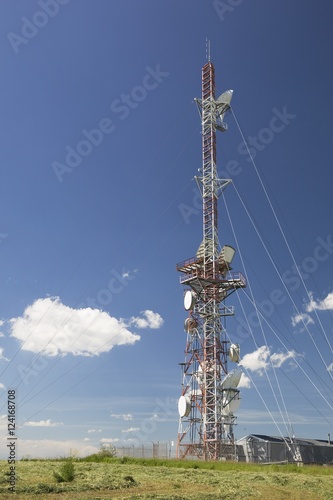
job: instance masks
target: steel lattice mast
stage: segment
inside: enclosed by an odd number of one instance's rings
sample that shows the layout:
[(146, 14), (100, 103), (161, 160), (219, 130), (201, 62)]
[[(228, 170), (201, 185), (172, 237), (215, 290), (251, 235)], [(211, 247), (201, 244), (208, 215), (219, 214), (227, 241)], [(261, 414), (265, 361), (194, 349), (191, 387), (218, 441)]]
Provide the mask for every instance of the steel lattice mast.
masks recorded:
[(213, 64), (209, 61), (202, 69), (202, 99), (196, 99), (202, 120), (202, 163), (201, 176), (196, 178), (202, 194), (203, 206), (203, 240), (195, 257), (177, 265), (177, 270), (181, 272), (180, 282), (185, 285), (184, 306), (189, 315), (185, 322), (187, 337), (185, 352), (185, 362), (181, 364), (183, 369), (182, 394), (178, 405), (180, 417), (177, 453), (180, 458), (194, 456), (208, 460), (226, 457), (235, 458), (233, 427), (235, 421), (234, 412), (239, 403), (239, 392), (236, 388), (242, 372), (237, 368), (228, 375), (227, 362), (228, 355), (232, 361), (239, 362), (239, 345), (229, 345), (226, 338), (226, 333), (222, 326), (222, 316), (233, 315), (233, 308), (225, 306), (224, 301), (235, 289), (245, 286), (245, 278), (239, 273), (230, 273), (230, 265), (235, 251), (231, 246), (225, 246), (219, 251), (217, 200), (221, 192), (232, 181), (218, 178), (216, 162), (216, 130), (224, 131), (228, 128), (223, 121), (224, 115), (230, 108), (232, 91), (227, 91), (215, 100), (215, 72)]

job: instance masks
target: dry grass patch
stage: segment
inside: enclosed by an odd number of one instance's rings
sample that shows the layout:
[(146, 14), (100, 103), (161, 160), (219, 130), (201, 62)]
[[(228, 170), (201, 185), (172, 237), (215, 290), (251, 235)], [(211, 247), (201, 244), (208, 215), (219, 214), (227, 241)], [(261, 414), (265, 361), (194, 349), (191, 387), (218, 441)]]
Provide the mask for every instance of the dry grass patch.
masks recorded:
[[(214, 500), (218, 499), (231, 500), (267, 500), (324, 500), (333, 499), (333, 469), (316, 468), (300, 471), (285, 468), (249, 467), (226, 466), (203, 464), (204, 468), (197, 464), (190, 468), (188, 463), (161, 465), (153, 465), (115, 461), (103, 463), (73, 461), (74, 469), (74, 481), (57, 483), (55, 475), (66, 461), (49, 461), (21, 461), (16, 463), (17, 485), (15, 498), (19, 500), (105, 500), (109, 499), (126, 500)], [(7, 477), (8, 467), (7, 462), (0, 462), (0, 500), (12, 500), (13, 496), (8, 491)]]

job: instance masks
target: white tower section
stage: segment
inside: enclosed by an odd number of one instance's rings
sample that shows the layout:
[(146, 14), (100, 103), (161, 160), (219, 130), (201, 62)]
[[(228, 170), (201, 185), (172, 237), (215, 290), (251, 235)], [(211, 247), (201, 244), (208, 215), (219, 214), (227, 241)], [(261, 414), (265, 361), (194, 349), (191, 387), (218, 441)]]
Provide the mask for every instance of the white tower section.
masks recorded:
[(215, 73), (213, 64), (209, 61), (202, 69), (202, 99), (196, 99), (202, 120), (202, 163), (201, 176), (197, 180), (202, 192), (203, 208), (203, 240), (195, 257), (177, 265), (177, 270), (182, 273), (180, 280), (185, 287), (184, 306), (189, 315), (185, 322), (187, 337), (185, 352), (185, 362), (181, 364), (183, 369), (182, 392), (178, 407), (180, 417), (177, 454), (179, 458), (196, 457), (207, 460), (214, 460), (222, 458), (235, 458), (235, 445), (233, 431), (235, 420), (234, 412), (239, 406), (239, 392), (237, 388), (241, 375), (241, 370), (236, 368), (228, 374), (227, 363), (228, 354), (231, 360), (238, 363), (239, 359), (239, 347), (235, 345), (229, 346), (221, 321), (221, 317), (233, 314), (233, 308), (224, 304), (225, 298), (238, 288), (245, 287), (245, 278), (239, 273), (232, 273), (230, 265), (235, 252), (231, 246), (225, 246), (219, 252), (218, 219), (217, 201), (221, 191), (232, 181), (218, 178), (216, 162), (216, 130), (224, 131), (228, 128), (223, 121), (224, 115), (230, 108), (232, 91), (227, 91), (215, 100)]

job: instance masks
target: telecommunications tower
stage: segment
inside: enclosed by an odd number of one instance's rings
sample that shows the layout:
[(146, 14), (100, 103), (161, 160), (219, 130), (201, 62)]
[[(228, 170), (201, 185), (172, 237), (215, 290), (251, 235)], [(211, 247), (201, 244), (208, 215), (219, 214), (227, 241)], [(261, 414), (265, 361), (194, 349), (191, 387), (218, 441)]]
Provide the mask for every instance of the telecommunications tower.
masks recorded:
[(182, 458), (194, 457), (206, 460), (235, 459), (236, 451), (233, 429), (236, 418), (234, 414), (240, 403), (238, 386), (242, 371), (238, 365), (228, 373), (227, 358), (237, 364), (240, 359), (239, 344), (231, 344), (227, 339), (226, 331), (223, 323), (225, 317), (234, 314), (233, 307), (225, 305), (225, 299), (235, 290), (246, 286), (245, 279), (241, 273), (232, 272), (230, 266), (235, 253), (234, 248), (226, 245), (220, 250), (218, 231), (218, 214), (217, 203), (219, 195), (231, 181), (218, 178), (216, 162), (216, 131), (227, 131), (227, 126), (224, 122), (224, 116), (230, 108), (232, 90), (228, 90), (215, 99), (215, 71), (212, 63), (209, 59), (202, 69), (202, 99), (196, 99), (202, 122), (202, 166), (196, 179), (202, 195), (203, 205), (203, 240), (198, 249), (195, 257), (177, 264), (177, 270), (181, 273), (180, 281), (184, 288), (184, 307), (188, 314), (184, 326), (187, 336), (184, 362), (180, 363), (182, 368), (182, 394), (178, 403), (178, 407), (180, 418), (177, 445), (177, 457)]

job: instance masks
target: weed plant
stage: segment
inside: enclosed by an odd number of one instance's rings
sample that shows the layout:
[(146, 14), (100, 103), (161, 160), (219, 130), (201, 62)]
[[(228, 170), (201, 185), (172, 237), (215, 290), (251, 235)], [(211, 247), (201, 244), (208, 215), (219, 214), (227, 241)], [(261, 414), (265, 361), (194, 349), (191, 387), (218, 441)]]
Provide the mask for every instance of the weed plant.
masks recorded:
[(59, 472), (55, 471), (53, 471), (54, 478), (55, 478), (58, 483), (65, 482), (70, 482), (74, 480), (75, 474), (73, 461), (71, 459), (67, 459), (62, 465)]

